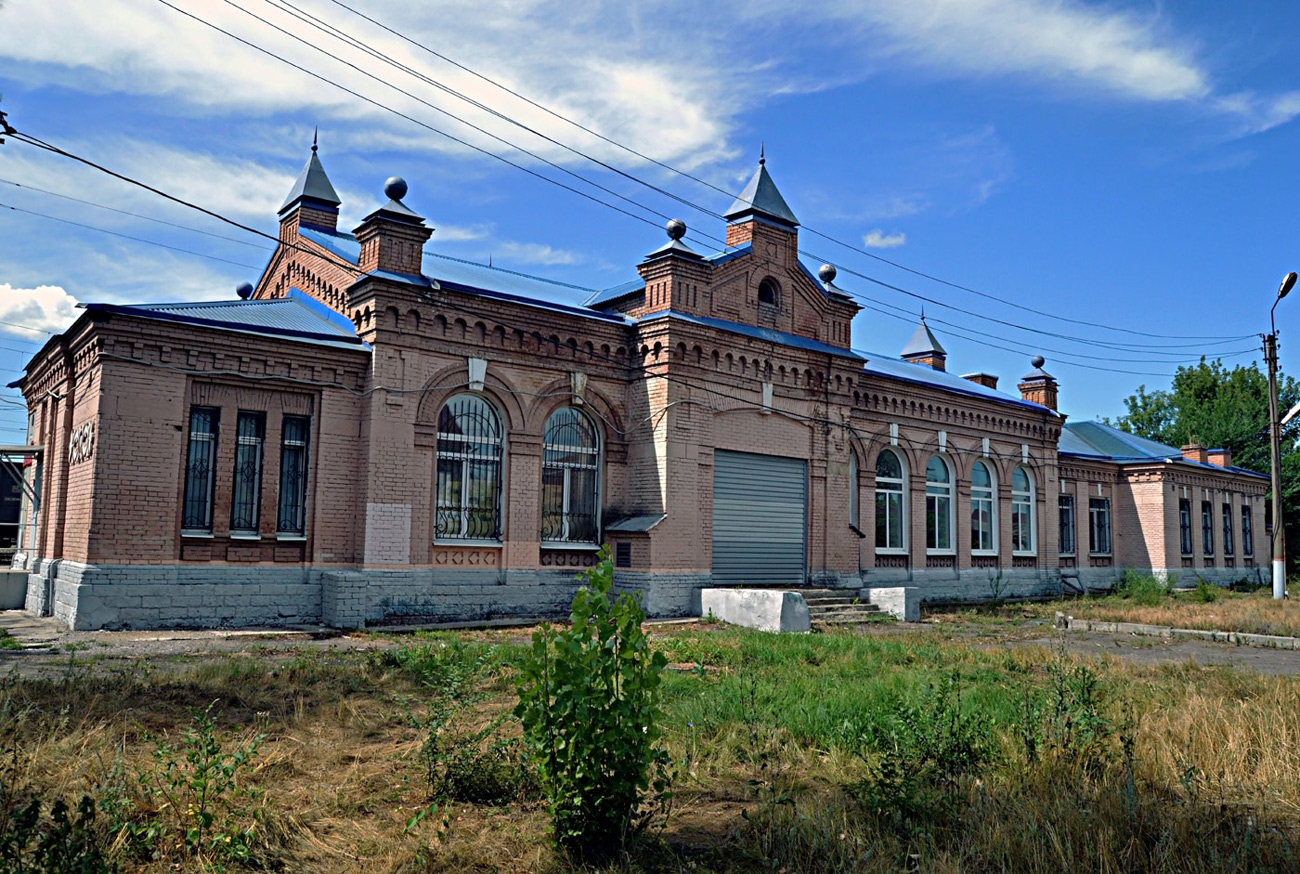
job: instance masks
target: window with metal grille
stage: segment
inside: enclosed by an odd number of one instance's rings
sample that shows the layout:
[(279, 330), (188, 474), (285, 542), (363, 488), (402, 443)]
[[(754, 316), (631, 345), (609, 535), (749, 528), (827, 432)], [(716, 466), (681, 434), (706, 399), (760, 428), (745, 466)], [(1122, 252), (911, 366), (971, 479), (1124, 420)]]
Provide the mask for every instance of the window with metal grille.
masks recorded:
[(905, 549), (904, 471), (898, 456), (891, 449), (884, 449), (879, 454), (876, 467), (876, 546), (878, 550), (901, 551)]
[(1243, 555), (1247, 557), (1253, 557), (1253, 536), (1252, 511), (1249, 506), (1243, 505), (1241, 510), (1242, 520), (1242, 533)]
[(305, 535), (305, 518), (310, 418), (301, 416), (285, 416), (282, 423), (280, 458), (279, 498), (277, 529), (282, 534)]
[(462, 393), (450, 399), (439, 414), (437, 447), (436, 519), (435, 538), (449, 540), (501, 540), (501, 506), (502, 434), (498, 414), (482, 396)]
[(233, 478), (230, 528), (232, 533), (245, 534), (254, 534), (258, 532), (265, 428), (265, 412), (239, 411), (237, 420), (234, 474)]
[(1203, 501), (1201, 511), (1202, 530), (1203, 542), (1203, 555), (1209, 557), (1215, 555), (1214, 540), (1214, 530), (1212, 504), (1208, 501)]
[(600, 438), (594, 423), (583, 413), (575, 408), (567, 407), (556, 411), (547, 421), (544, 439), (542, 490), (542, 515), (541, 538), (545, 542), (596, 544), (599, 536)]
[(1190, 499), (1184, 499), (1179, 500), (1180, 549), (1182, 557), (1192, 556), (1194, 550), (1192, 536), (1192, 515)]
[(1018, 467), (1013, 471), (1012, 484), (1012, 545), (1013, 553), (1022, 554), (1032, 554), (1036, 551), (1033, 481), (1028, 471), (1022, 467)]
[(952, 479), (948, 465), (941, 457), (933, 456), (927, 464), (926, 503), (926, 525), (927, 549), (931, 551), (945, 552), (953, 550), (952, 525)]
[(1063, 494), (1058, 496), (1059, 536), (1059, 554), (1063, 556), (1072, 556), (1076, 554), (1076, 525), (1075, 496), (1070, 494)]
[(1111, 551), (1111, 533), (1110, 498), (1091, 498), (1089, 502), (1089, 541), (1090, 553), (1096, 555), (1109, 555)]
[(991, 553), (995, 551), (996, 541), (995, 491), (992, 478), (987, 466), (982, 462), (978, 461), (973, 464), (971, 475), (971, 521), (970, 525), (971, 549), (973, 553)]
[(195, 406), (191, 408), (182, 520), (183, 531), (212, 533), (213, 486), (220, 411), (216, 408)]
[(1231, 504), (1226, 503), (1222, 505), (1223, 552), (1224, 556), (1233, 556), (1235, 549), (1234, 544), (1232, 511)]

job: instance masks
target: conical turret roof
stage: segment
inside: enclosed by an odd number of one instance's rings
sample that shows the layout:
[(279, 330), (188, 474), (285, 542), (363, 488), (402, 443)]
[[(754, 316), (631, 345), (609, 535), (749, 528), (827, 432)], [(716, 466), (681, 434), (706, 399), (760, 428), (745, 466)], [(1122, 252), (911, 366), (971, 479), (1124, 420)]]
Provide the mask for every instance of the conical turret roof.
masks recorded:
[(946, 356), (946, 351), (928, 327), (923, 314), (918, 326), (899, 356), (903, 358), (921, 357), (933, 355)]
[(752, 215), (756, 215), (790, 226), (797, 226), (799, 222), (777, 188), (766, 168), (764, 159), (760, 158), (759, 167), (747, 184), (724, 215), (725, 220), (731, 221)]
[(280, 211), (281, 215), (300, 200), (308, 200), (319, 205), (337, 207), (342, 203), (326, 174), (317, 152), (317, 146), (313, 144), (311, 155), (296, 181)]

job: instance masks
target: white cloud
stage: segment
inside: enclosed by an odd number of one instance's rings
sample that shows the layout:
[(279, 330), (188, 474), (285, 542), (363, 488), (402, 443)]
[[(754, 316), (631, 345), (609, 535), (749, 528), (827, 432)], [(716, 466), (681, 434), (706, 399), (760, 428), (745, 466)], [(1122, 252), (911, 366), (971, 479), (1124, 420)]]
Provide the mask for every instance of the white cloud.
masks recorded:
[(509, 260), (525, 264), (554, 265), (571, 265), (580, 262), (580, 257), (576, 253), (542, 244), (504, 241), (493, 251)]
[(492, 224), (485, 223), (468, 226), (442, 225), (435, 225), (435, 232), (431, 242), (435, 249), (439, 242), (462, 242), (482, 239), (488, 236), (492, 231)]
[(27, 340), (37, 337), (36, 330), (56, 333), (64, 330), (78, 317), (77, 300), (60, 286), (44, 285), (33, 288), (17, 288), (7, 283), (0, 283), (0, 323), (0, 331)]
[(903, 246), (906, 242), (906, 234), (902, 232), (886, 235), (877, 227), (863, 236), (863, 244), (866, 248), (889, 249)]

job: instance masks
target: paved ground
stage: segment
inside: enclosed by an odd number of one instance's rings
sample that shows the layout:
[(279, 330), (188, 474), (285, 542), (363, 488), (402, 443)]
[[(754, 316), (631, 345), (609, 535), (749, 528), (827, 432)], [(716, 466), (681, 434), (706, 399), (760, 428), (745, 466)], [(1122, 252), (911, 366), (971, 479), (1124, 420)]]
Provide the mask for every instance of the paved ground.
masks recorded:
[[(67, 664), (69, 653), (124, 664), (139, 661), (222, 654), (257, 648), (262, 652), (305, 648), (368, 650), (387, 647), (395, 644), (363, 633), (347, 634), (320, 627), (279, 630), (69, 632), (51, 618), (37, 618), (20, 611), (0, 611), (0, 626), (23, 645), (23, 650), (0, 650), (0, 675), (16, 669), (22, 675), (46, 675)], [(975, 626), (962, 630), (947, 622), (941, 629), (931, 624), (864, 625), (864, 633), (891, 634), (912, 630), (970, 636), (977, 640), (987, 637), (989, 646), (1059, 646), (1063, 638), (1067, 650), (1084, 655), (1108, 655), (1141, 664), (1183, 663), (1192, 660), (1201, 665), (1228, 665), (1269, 675), (1300, 675), (1300, 651), (1268, 649), (1198, 641), (1171, 641), (1153, 637), (1095, 632), (1056, 632), (1046, 624), (1025, 624), (1005, 635), (991, 628)]]

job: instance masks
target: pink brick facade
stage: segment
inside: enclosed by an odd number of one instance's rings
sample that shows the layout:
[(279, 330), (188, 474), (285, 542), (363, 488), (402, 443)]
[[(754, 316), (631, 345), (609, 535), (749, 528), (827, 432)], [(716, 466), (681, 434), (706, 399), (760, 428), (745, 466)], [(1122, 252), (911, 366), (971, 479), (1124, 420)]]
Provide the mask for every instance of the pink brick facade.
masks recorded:
[[(34, 358), (20, 384), (34, 418), (29, 442), (43, 447), (39, 506), (29, 507), (17, 562), (30, 572), (27, 606), (79, 628), (327, 623), (340, 626), (558, 613), (569, 604), (575, 574), (607, 542), (618, 556), (617, 583), (642, 592), (652, 615), (690, 615), (717, 572), (718, 452), (798, 461), (806, 470), (800, 585), (915, 588), (927, 600), (1049, 593), (1111, 582), (1127, 567), (1225, 580), (1254, 575), (1267, 554), (1262, 499), (1268, 480), (1227, 466), (1174, 461), (1140, 464), (1063, 448), (1055, 385), (1037, 360), (1018, 397), (994, 392), (987, 374), (969, 381), (914, 363), (851, 352), (849, 325), (858, 309), (826, 270), (816, 277), (798, 261), (798, 226), (782, 210), (740, 209), (727, 226), (728, 251), (704, 258), (671, 242), (638, 265), (640, 281), (581, 308), (550, 304), (519, 291), (515, 274), (421, 254), (428, 230), (401, 202), (398, 198), (366, 218), (353, 237), (336, 231), (337, 201), (307, 192), (282, 211), (280, 247), (248, 300), (208, 309), (93, 307)], [(557, 467), (547, 425), (568, 409), (597, 434), (594, 534), (556, 537), (547, 501), (562, 500), (566, 521), (586, 481)], [(449, 403), (481, 398), (500, 428), (492, 467), (452, 458), (468, 439), (443, 429)], [(881, 545), (877, 522), (877, 462), (885, 449), (902, 463), (901, 540)], [(971, 545), (976, 463), (991, 476), (990, 548)], [(196, 409), (214, 421), (208, 480), (196, 472)], [(243, 326), (239, 314), (279, 303), (297, 322)], [(926, 466), (937, 456), (948, 473), (944, 505), (927, 496)], [(1060, 553), (1061, 495), (1074, 496), (1074, 551)], [(1192, 555), (1182, 555), (1179, 503), (1186, 492), (1195, 507)], [(1106, 500), (1111, 543), (1098, 549), (1090, 511), (1093, 499)], [(1202, 501), (1212, 505), (1217, 552), (1206, 554), (1199, 522)], [(295, 458), (307, 459), (301, 502), (290, 492)], [(934, 507), (947, 510), (948, 540), (934, 545)], [(343, 318), (317, 332), (302, 329), (328, 308)], [(92, 450), (69, 455), (74, 434), (89, 426)], [(1252, 554), (1244, 552), (1243, 507), (1255, 525)], [(1236, 541), (1225, 555), (1223, 505)]]

